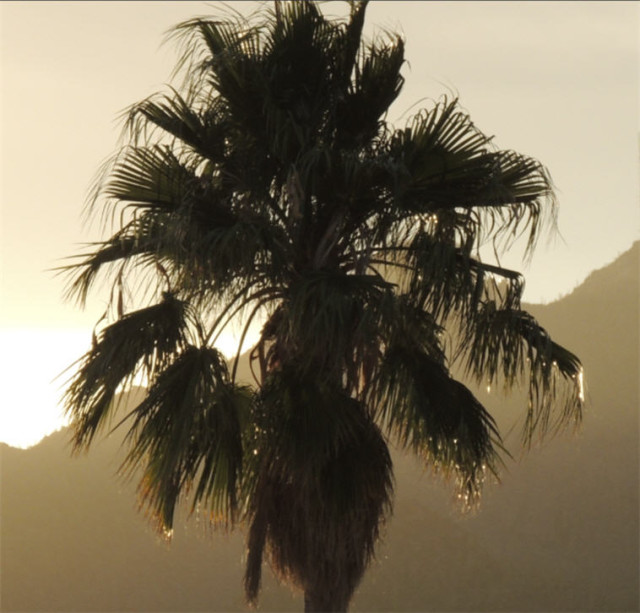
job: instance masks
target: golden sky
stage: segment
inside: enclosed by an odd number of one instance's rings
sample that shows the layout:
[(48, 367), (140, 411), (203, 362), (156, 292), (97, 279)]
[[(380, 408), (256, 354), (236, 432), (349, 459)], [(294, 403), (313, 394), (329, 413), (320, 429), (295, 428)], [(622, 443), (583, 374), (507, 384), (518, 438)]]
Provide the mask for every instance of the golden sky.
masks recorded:
[[(412, 104), (455, 92), (480, 129), (495, 136), (495, 144), (536, 157), (548, 167), (558, 189), (560, 240), (541, 242), (530, 266), (524, 268), (512, 253), (503, 262), (524, 271), (527, 279), (526, 301), (549, 301), (573, 289), (591, 271), (611, 261), (637, 240), (640, 223), (638, 188), (638, 2), (415, 2), (373, 0), (367, 10), (368, 32), (376, 26), (402, 32), (406, 39), (405, 89), (388, 118), (398, 124), (404, 122)], [(47, 271), (86, 242), (100, 237), (100, 225), (82, 226), (81, 214), (87, 191), (101, 162), (115, 149), (120, 130), (116, 117), (127, 106), (160, 89), (167, 83), (177, 56), (172, 44), (161, 45), (166, 30), (182, 20), (215, 12), (220, 2), (4, 2), (0, 3), (1, 35), (1, 99), (0, 340), (3, 344), (2, 387), (10, 389), (0, 401), (0, 442), (19, 412), (25, 422), (34, 423), (35, 408), (21, 397), (37, 378), (43, 386), (43, 373), (83, 352), (92, 326), (105, 308), (99, 293), (84, 312), (61, 301), (62, 280)], [(344, 2), (326, 2), (325, 11), (344, 14)], [(255, 7), (256, 2), (229, 2), (244, 13)], [(47, 416), (56, 409), (46, 405)]]

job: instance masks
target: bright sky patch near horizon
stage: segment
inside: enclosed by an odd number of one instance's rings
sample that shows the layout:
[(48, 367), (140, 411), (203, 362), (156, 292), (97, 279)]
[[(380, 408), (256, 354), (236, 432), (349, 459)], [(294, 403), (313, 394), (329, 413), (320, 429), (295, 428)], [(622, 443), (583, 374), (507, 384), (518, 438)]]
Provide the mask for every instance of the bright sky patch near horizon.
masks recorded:
[[(50, 381), (88, 348), (92, 328), (106, 306), (98, 291), (84, 311), (62, 301), (63, 280), (48, 272), (87, 242), (103, 236), (98, 223), (83, 227), (81, 216), (88, 189), (101, 163), (114, 151), (120, 132), (119, 113), (129, 105), (165, 87), (178, 56), (174, 44), (161, 44), (169, 27), (192, 17), (217, 14), (224, 2), (24, 2), (0, 2), (1, 165), (0, 270), (0, 341), (2, 345), (2, 382), (0, 400), (0, 441), (26, 447), (61, 425), (61, 411), (55, 404), (62, 379)], [(593, 270), (607, 264), (637, 241), (640, 222), (638, 179), (638, 32), (640, 4), (633, 2), (414, 2), (373, 0), (367, 10), (367, 33), (382, 28), (402, 34), (406, 42), (405, 87), (387, 119), (401, 126), (411, 114), (444, 95), (456, 95), (481, 131), (494, 136), (496, 145), (536, 157), (548, 167), (558, 191), (560, 239), (541, 241), (530, 265), (524, 266), (517, 251), (504, 255), (503, 264), (523, 271), (527, 280), (525, 301), (546, 303), (570, 292)], [(328, 2), (322, 6), (327, 13), (344, 14), (344, 2)], [(255, 9), (257, 2), (228, 2), (243, 13)]]

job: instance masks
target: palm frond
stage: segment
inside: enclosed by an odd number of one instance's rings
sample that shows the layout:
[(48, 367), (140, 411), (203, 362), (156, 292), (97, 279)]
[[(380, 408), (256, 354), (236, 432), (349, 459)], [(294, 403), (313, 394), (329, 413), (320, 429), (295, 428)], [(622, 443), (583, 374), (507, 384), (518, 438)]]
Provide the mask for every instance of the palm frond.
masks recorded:
[[(500, 308), (492, 301), (488, 301), (482, 309), (476, 325), (468, 329), (462, 341), (461, 350), (466, 357), (466, 365), (468, 372), (480, 381), (496, 382), (501, 376), (508, 387), (513, 387), (528, 371), (529, 375), (529, 403), (524, 431), (525, 440), (530, 443), (535, 432), (542, 436), (552, 428), (558, 428), (569, 423), (578, 424), (581, 419), (584, 394), (582, 387), (582, 365), (576, 356), (553, 341), (545, 329), (541, 327), (531, 315), (519, 309)], [(561, 400), (560, 409), (553, 423), (553, 407)]]
[(399, 295), (394, 304), (394, 317), (386, 322), (385, 349), (373, 371), (366, 389), (366, 398), (369, 409), (383, 427), (404, 447), (412, 450), (424, 458), (432, 469), (447, 476), (455, 476), (459, 497), (466, 509), (478, 502), (486, 473), (496, 474), (500, 458), (499, 453), (504, 451), (496, 425), (491, 416), (466, 387), (452, 378), (447, 369), (447, 361), (444, 345), (444, 329), (416, 303), (410, 295)]
[(528, 246), (529, 252), (534, 247), (541, 227), (546, 223), (555, 219), (555, 202), (551, 180), (547, 171), (537, 160), (511, 151), (500, 151), (491, 146), (491, 139), (478, 130), (467, 114), (458, 108), (456, 99), (449, 101), (445, 99), (431, 110), (417, 114), (406, 129), (397, 131), (392, 135), (388, 145), (388, 155), (391, 162), (388, 168), (397, 206), (413, 213), (426, 213), (435, 215), (456, 208), (481, 210), (477, 231), (477, 238), (483, 238), (481, 232), (489, 228), (496, 231), (498, 238), (529, 231)]
[(166, 273), (163, 269), (161, 262), (167, 255), (167, 242), (166, 219), (152, 212), (146, 212), (125, 225), (107, 240), (92, 244), (96, 250), (73, 257), (81, 260), (56, 268), (57, 272), (64, 274), (68, 277), (65, 299), (75, 300), (83, 307), (86, 303), (87, 297), (100, 273), (106, 268), (113, 270), (116, 264), (118, 269), (116, 277), (118, 283), (122, 283), (125, 271), (131, 268), (152, 266), (161, 276), (160, 282), (168, 290), (172, 289), (167, 283)]
[[(145, 186), (146, 178), (133, 167), (128, 169), (129, 179), (124, 179), (124, 170), (104, 188), (113, 196), (135, 200), (134, 206), (143, 210), (92, 253), (86, 254), (81, 261), (62, 267), (63, 271), (73, 275), (67, 291), (68, 298), (76, 298), (83, 304), (99, 272), (110, 265), (120, 264), (120, 271), (150, 266), (164, 272), (158, 279), (162, 284), (169, 280), (170, 286), (195, 302), (210, 300), (212, 294), (222, 295), (235, 285), (236, 281), (244, 278), (255, 279), (267, 273), (272, 281), (281, 276), (287, 267), (288, 239), (271, 219), (246, 209), (242, 202), (230, 201), (204, 181), (199, 181), (189, 187), (184, 180), (172, 196), (162, 183), (151, 177)], [(158, 194), (156, 198), (153, 185), (157, 185)]]
[(210, 511), (213, 521), (225, 523), (233, 521), (238, 508), (237, 492), (242, 471), (243, 443), (252, 401), (252, 393), (249, 389), (231, 384), (224, 357), (214, 348), (188, 346), (177, 358), (155, 377), (146, 397), (128, 416), (133, 422), (127, 437), (132, 446), (123, 465), (123, 470), (133, 472), (140, 463), (145, 467), (139, 489), (142, 504), (147, 507), (161, 530), (171, 532), (175, 510), (179, 497), (188, 495), (194, 486), (192, 508), (203, 502)]
[(465, 509), (477, 504), (487, 472), (496, 475), (500, 458), (497, 452), (504, 451), (496, 425), (490, 414), (464, 385), (451, 378), (442, 362), (428, 354), (400, 340), (387, 348), (370, 390), (381, 423), (405, 447), (411, 449), (427, 461), (427, 465), (436, 472), (455, 477), (459, 497)]
[(98, 429), (106, 422), (117, 407), (114, 401), (116, 393), (124, 386), (129, 385), (140, 371), (148, 377), (165, 366), (170, 358), (187, 343), (189, 311), (188, 305), (166, 292), (160, 304), (129, 313), (100, 332), (92, 347), (79, 361), (79, 366), (66, 391), (63, 400), (66, 411), (72, 420), (74, 448), (79, 449), (88, 447)]
[(367, 144), (379, 134), (381, 117), (398, 96), (405, 81), (399, 72), (404, 62), (404, 43), (399, 37), (388, 44), (372, 44), (362, 56), (361, 64), (356, 67), (354, 78), (351, 89), (338, 104), (336, 122), (340, 139), (339, 145), (348, 148)]
[(435, 233), (417, 232), (405, 251), (401, 252), (402, 260), (408, 264), (404, 274), (407, 294), (417, 304), (430, 313), (439, 321), (445, 321), (453, 312), (458, 320), (469, 326), (474, 321), (482, 303), (488, 299), (493, 299), (510, 308), (519, 308), (525, 280), (520, 273), (500, 266), (483, 263), (478, 256), (472, 257), (473, 245), (468, 243), (460, 247), (460, 242), (455, 233), (449, 240), (436, 228)]
[(342, 28), (339, 26), (335, 29), (340, 33), (335, 37), (331, 55), (334, 74), (333, 78), (338, 86), (343, 92), (347, 91), (351, 83), (351, 78), (358, 59), (358, 53), (361, 47), (362, 34), (366, 9), (370, 0), (363, 0), (351, 3), (351, 9), (349, 18)]
[[(244, 126), (249, 133), (255, 134), (259, 124), (263, 80), (259, 69), (261, 54), (259, 46), (260, 36), (260, 28), (253, 27), (246, 20), (220, 21), (200, 18), (181, 23), (173, 29), (173, 35), (179, 38), (185, 46), (185, 60), (191, 63), (190, 77), (200, 79), (222, 99), (236, 126)], [(201, 90), (201, 85), (192, 81), (189, 87)]]
[(224, 137), (224, 122), (217, 104), (209, 99), (202, 110), (195, 108), (193, 102), (187, 100), (176, 90), (171, 87), (171, 95), (156, 94), (132, 106), (126, 113), (126, 127), (132, 141), (136, 144), (144, 134), (144, 142), (148, 142), (152, 135), (147, 131), (150, 124), (175, 138), (180, 147), (188, 146), (205, 159), (213, 163), (221, 163), (224, 159), (225, 148)]
[(115, 161), (109, 178), (102, 188), (102, 195), (120, 202), (136, 205), (137, 208), (150, 207), (158, 208), (170, 212), (177, 210), (196, 191), (200, 181), (193, 167), (184, 164), (168, 146), (156, 145), (148, 147), (125, 147)]

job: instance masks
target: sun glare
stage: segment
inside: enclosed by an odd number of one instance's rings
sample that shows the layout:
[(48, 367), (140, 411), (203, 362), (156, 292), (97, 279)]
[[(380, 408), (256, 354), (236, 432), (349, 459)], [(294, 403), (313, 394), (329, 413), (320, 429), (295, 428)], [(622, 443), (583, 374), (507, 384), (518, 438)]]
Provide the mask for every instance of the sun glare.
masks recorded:
[[(217, 338), (215, 344), (216, 348), (225, 355), (227, 359), (231, 360), (235, 358), (240, 340), (241, 332), (237, 327), (231, 326)], [(256, 322), (251, 325), (244, 339), (242, 346), (241, 353), (248, 351), (258, 340), (260, 335), (261, 323)]]
[(0, 441), (15, 447), (26, 448), (38, 443), (42, 438), (63, 427), (66, 423), (60, 401), (64, 384), (71, 372), (61, 374), (89, 348), (92, 339), (89, 331), (73, 329), (21, 328), (2, 328), (0, 332), (0, 343), (2, 347), (3, 373), (3, 384), (0, 388)]
[[(2, 349), (2, 361), (3, 383), (0, 387), (0, 441), (19, 448), (27, 448), (36, 444), (44, 437), (67, 425), (61, 401), (65, 385), (74, 372), (71, 365), (91, 347), (91, 331), (74, 329), (23, 328), (0, 328), (0, 345)], [(227, 358), (234, 357), (237, 349), (240, 333), (230, 329), (217, 340), (216, 345)], [(242, 350), (246, 350), (256, 341), (259, 332), (257, 326), (249, 330)]]
[(582, 369), (581, 368), (578, 374), (579, 398), (583, 403), (585, 399), (584, 382), (584, 374)]

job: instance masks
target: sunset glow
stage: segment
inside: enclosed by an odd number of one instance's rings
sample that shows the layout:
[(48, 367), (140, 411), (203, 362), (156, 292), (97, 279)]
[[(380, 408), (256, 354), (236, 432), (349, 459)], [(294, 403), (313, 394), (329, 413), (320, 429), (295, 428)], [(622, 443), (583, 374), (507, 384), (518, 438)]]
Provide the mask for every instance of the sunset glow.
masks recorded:
[[(3, 350), (2, 356), (3, 384), (0, 388), (0, 441), (19, 448), (27, 448), (36, 444), (44, 437), (54, 432), (67, 424), (61, 400), (65, 384), (74, 372), (72, 364), (84, 355), (91, 345), (91, 330), (35, 328), (1, 328), (0, 333), (0, 345)], [(216, 345), (228, 358), (235, 355), (240, 333), (231, 329), (218, 339)], [(257, 329), (250, 329), (244, 344), (245, 351), (257, 338)]]
[(4, 382), (0, 389), (0, 441), (15, 447), (26, 448), (35, 444), (42, 438), (64, 426), (66, 422), (60, 402), (62, 386), (72, 371), (61, 373), (85, 352), (90, 342), (90, 332), (75, 329), (21, 328), (2, 328), (0, 332), (0, 344), (3, 349), (3, 368)]
[(640, 611), (640, 124), (640, 2), (502, 2), (273, 0), (32, 2), (0, 1), (0, 85), (0, 611), (529, 611)]

